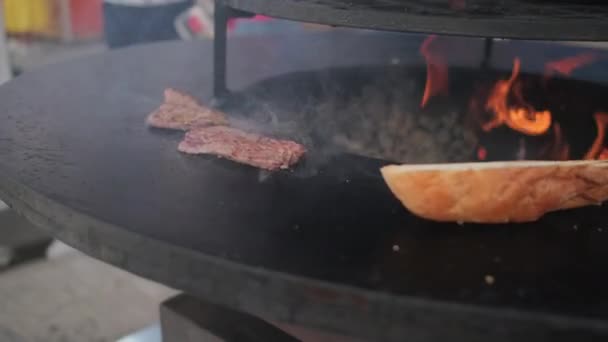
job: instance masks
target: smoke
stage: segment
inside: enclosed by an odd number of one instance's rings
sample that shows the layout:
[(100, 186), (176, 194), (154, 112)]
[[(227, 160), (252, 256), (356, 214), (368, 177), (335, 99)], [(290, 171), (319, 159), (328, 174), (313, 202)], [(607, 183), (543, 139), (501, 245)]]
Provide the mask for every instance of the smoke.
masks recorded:
[[(420, 110), (418, 104), (424, 84), (424, 68), (417, 67), (377, 66), (367, 67), (337, 68), (287, 74), (262, 81), (231, 95), (221, 108), (231, 115), (231, 124), (235, 127), (276, 137), (294, 140), (305, 145), (309, 152), (303, 165), (296, 173), (300, 176), (309, 176), (317, 173), (334, 158), (350, 155), (362, 157), (362, 167), (377, 164), (364, 162), (365, 158), (405, 163), (424, 163), (470, 161), (475, 144), (473, 134), (466, 131), (462, 118), (463, 113), (456, 108), (445, 110), (441, 108)], [(377, 175), (377, 168), (372, 172)]]

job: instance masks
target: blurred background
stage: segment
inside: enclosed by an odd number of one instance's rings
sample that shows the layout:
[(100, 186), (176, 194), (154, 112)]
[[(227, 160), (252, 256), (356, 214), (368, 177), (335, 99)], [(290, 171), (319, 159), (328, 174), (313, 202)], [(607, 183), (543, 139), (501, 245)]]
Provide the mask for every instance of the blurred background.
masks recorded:
[[(125, 47), (130, 45), (170, 39), (208, 39), (213, 37), (213, 0), (7, 0), (3, 0), (2, 16), (5, 40), (0, 45), (0, 73), (5, 80), (9, 69), (12, 76), (39, 66), (72, 57), (101, 51), (107, 48)], [(299, 30), (311, 30), (328, 29), (319, 25), (302, 24), (256, 16), (248, 19), (234, 19), (229, 24), (229, 34), (234, 35), (263, 34), (270, 32), (288, 33)]]
[(74, 54), (87, 53), (89, 49), (98, 50), (102, 48), (103, 36), (103, 5), (102, 0), (3, 0), (2, 17), (4, 23), (5, 41), (0, 59), (8, 66), (13, 76), (30, 68), (55, 61)]

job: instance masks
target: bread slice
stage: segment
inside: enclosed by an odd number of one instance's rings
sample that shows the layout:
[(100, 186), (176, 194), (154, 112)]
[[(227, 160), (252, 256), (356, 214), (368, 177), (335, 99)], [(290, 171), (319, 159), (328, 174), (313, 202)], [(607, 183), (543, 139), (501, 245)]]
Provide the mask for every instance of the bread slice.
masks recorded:
[(414, 214), (431, 220), (445, 221), (487, 223), (525, 222), (535, 221), (548, 212), (591, 205), (599, 205), (608, 198), (608, 161), (587, 160), (583, 161), (525, 161), (439, 164), (397, 165), (386, 166), (380, 170), (392, 193)]

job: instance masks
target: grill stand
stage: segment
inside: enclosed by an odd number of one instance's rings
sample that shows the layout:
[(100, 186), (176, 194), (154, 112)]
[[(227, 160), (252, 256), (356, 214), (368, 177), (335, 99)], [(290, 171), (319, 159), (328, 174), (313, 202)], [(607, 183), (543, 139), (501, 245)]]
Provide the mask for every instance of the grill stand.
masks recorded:
[(252, 17), (254, 14), (230, 8), (224, 5), (221, 0), (216, 0), (214, 10), (214, 49), (213, 53), (214, 57), (213, 80), (213, 89), (214, 97), (219, 99), (226, 96), (229, 92), (226, 82), (227, 38), (227, 30), (229, 18), (243, 18)]
[(226, 45), (227, 37), (228, 9), (220, 1), (216, 1), (214, 11), (214, 67), (213, 72), (214, 88), (213, 86), (214, 96), (217, 98), (221, 97), (227, 93), (226, 78), (226, 57), (227, 50)]
[[(214, 24), (213, 79), (213, 94), (216, 99), (221, 99), (229, 94), (226, 80), (227, 60), (227, 30), (229, 18), (245, 18), (254, 16), (254, 14), (226, 6), (222, 0), (216, 0), (214, 10)], [(483, 55), (481, 64), (481, 68), (486, 69), (490, 68), (490, 63), (492, 55), (493, 42), (493, 38), (485, 38)]]
[(294, 326), (277, 323), (272, 324), (249, 314), (243, 313), (210, 303), (186, 294), (179, 294), (163, 302), (160, 307), (160, 321), (162, 342), (231, 341), (256, 342), (274, 341), (279, 342), (310, 341), (343, 342), (358, 342), (350, 338), (323, 333)]

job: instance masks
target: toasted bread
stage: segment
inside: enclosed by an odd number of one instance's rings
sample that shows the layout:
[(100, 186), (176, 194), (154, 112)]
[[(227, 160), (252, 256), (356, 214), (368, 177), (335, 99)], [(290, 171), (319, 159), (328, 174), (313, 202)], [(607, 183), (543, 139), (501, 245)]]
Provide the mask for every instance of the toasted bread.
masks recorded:
[(527, 161), (439, 164), (397, 165), (386, 166), (381, 169), (384, 179), (395, 196), (413, 213), (424, 218), (439, 221), (490, 223), (523, 222), (535, 221), (548, 212), (591, 205), (599, 205), (608, 198), (608, 161), (586, 160), (584, 161)]

